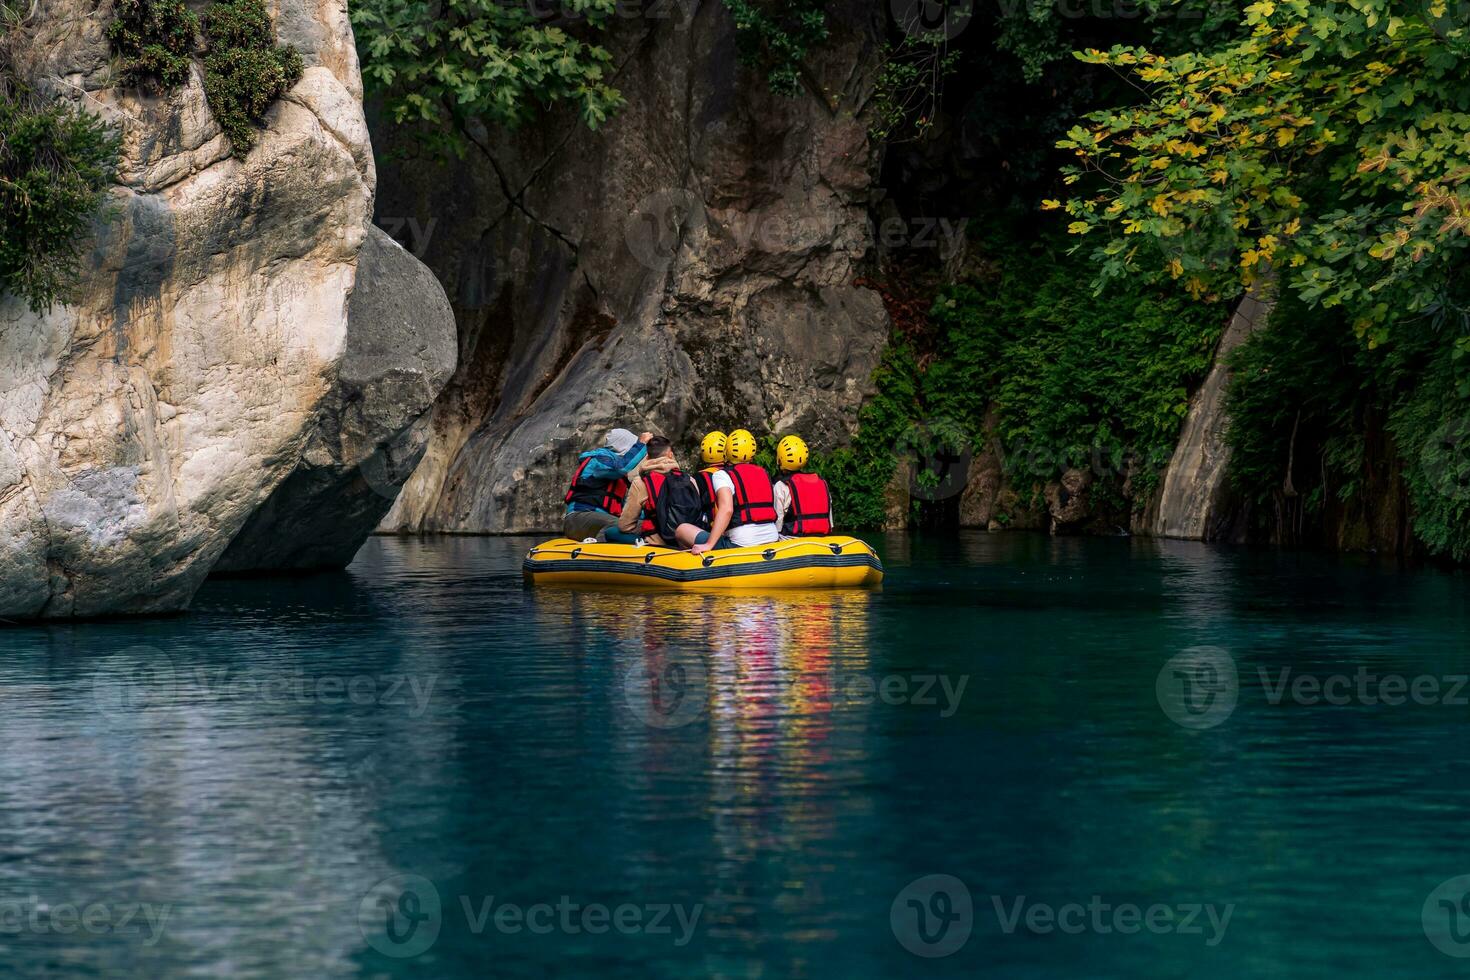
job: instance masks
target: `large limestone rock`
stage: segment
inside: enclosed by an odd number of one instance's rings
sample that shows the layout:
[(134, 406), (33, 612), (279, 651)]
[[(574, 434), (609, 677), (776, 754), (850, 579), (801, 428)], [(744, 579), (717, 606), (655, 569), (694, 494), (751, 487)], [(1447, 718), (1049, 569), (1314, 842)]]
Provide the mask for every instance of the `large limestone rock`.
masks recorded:
[(430, 435), (427, 413), (454, 371), (457, 350), (453, 315), (443, 289), (427, 269), (379, 228), (371, 228), (358, 263), (358, 282), (349, 302), (347, 345), (333, 397), (327, 400), (298, 466), (251, 517), (214, 569), (216, 573), (344, 568), (393, 503), (401, 487), (423, 456)]
[(36, 36), (22, 48), (20, 70), (43, 90), (80, 101), (119, 126), (125, 144), (112, 221), (101, 226), (70, 301), (38, 317), (15, 298), (0, 299), (0, 617), (57, 617), (180, 610), (249, 517), (294, 468), (336, 383), (348, 333), (348, 306), (375, 178), (351, 34), (342, 3), (279, 0), (274, 11), (281, 40), (299, 47), (308, 66), (299, 84), (270, 110), (257, 147), (244, 159), (234, 159), (205, 102), (197, 69), (186, 87), (156, 98), (117, 86), (102, 32), (111, 8), (82, 0), (40, 0), (29, 22)]
[(1224, 497), (1230, 450), (1226, 441), (1228, 422), (1225, 401), (1230, 378), (1229, 355), (1268, 322), (1276, 300), (1269, 284), (1243, 296), (1217, 348), (1214, 363), (1202, 386), (1193, 394), (1178, 444), (1163, 477), (1149, 531), (1159, 537), (1203, 540), (1215, 537), (1217, 524), (1228, 511)]
[(453, 180), (433, 160), (414, 157), (412, 143), (383, 129), (378, 142), (406, 155), (385, 166), (377, 213), (381, 224), (433, 229), (422, 257), (444, 282), (459, 321), (460, 368), (434, 412), (434, 433), (426, 456), (383, 525), (384, 529), (510, 532), (554, 528), (576, 456), (615, 425), (663, 431), (687, 449), (703, 428), (746, 426), (760, 433), (798, 430), (819, 449), (847, 440), (889, 326), (879, 295), (852, 284), (871, 245), (867, 217), (875, 154), (864, 109), (878, 61), (882, 7), (864, 3), (831, 4), (832, 38), (811, 61), (812, 90), (793, 100), (770, 94), (762, 77), (736, 64), (733, 24), (723, 4), (706, 0), (668, 5), (665, 18), (619, 19), (612, 39), (626, 106), (595, 134), (570, 115), (557, 114), (516, 134), (476, 131), (468, 160), (454, 163)]

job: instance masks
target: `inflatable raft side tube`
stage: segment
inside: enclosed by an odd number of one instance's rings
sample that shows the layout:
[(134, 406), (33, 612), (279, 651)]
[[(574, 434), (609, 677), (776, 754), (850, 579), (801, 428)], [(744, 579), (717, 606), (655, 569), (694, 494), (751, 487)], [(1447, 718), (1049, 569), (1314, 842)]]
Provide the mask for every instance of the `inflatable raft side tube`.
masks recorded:
[(626, 561), (598, 559), (594, 557), (560, 560), (537, 560), (527, 557), (522, 570), (529, 575), (573, 572), (594, 574), (602, 573), (632, 578), (652, 578), (679, 583), (767, 574), (776, 571), (792, 571), (815, 567), (831, 568), (852, 567), (865, 567), (881, 570), (881, 565), (876, 558), (864, 554), (848, 556), (806, 556), (781, 559), (778, 565), (756, 562), (685, 569), (672, 568), (649, 564), (630, 566)]

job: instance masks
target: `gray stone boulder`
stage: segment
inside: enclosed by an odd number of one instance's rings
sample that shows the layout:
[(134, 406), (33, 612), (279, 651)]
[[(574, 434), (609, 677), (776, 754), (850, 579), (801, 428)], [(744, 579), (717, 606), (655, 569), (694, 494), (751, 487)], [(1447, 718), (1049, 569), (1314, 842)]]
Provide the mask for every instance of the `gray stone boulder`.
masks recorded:
[(427, 413), (455, 369), (457, 351), (454, 318), (444, 291), (428, 269), (378, 228), (371, 228), (359, 259), (357, 284), (349, 302), (347, 346), (338, 374), (335, 396), (326, 401), (297, 467), (253, 514), (213, 570), (216, 574), (345, 568), (393, 503), (402, 486), (423, 457), (430, 435)]

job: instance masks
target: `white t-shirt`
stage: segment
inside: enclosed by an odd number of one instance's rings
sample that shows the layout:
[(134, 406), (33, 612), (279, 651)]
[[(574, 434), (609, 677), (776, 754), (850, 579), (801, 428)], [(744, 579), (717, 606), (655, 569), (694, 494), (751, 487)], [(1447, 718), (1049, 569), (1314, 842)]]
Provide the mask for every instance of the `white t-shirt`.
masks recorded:
[[(725, 534), (736, 547), (750, 547), (775, 542), (780, 539), (779, 523), (752, 523), (729, 529)], [(728, 473), (723, 470), (715, 470), (711, 477), (713, 490), (717, 494), (722, 490), (728, 490), (734, 499), (734, 484)]]

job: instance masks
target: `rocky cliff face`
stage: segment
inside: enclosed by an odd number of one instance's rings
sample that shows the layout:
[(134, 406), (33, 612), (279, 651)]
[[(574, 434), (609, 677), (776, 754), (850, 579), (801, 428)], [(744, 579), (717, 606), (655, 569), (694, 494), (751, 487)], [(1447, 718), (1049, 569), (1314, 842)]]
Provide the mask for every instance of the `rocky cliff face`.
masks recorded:
[(458, 320), (460, 368), (435, 410), (429, 452), (382, 526), (403, 531), (511, 532), (555, 527), (576, 455), (614, 425), (659, 430), (675, 438), (686, 454), (702, 428), (746, 426), (760, 433), (798, 430), (821, 445), (846, 440), (887, 333), (887, 316), (876, 293), (851, 285), (868, 250), (867, 207), (876, 153), (863, 112), (878, 54), (874, 40), (882, 10), (865, 4), (833, 5), (834, 37), (812, 61), (814, 91), (792, 100), (769, 94), (762, 78), (736, 64), (733, 25), (721, 3), (668, 4), (664, 16), (620, 21), (613, 39), (626, 106), (595, 134), (560, 114), (515, 134), (473, 132), (470, 156), (452, 168), (415, 156), (407, 140), (384, 129), (378, 140), (404, 157), (385, 164), (377, 216), (383, 226), (433, 230), (421, 255), (446, 286)]
[(308, 67), (298, 85), (270, 110), (258, 144), (245, 158), (235, 159), (205, 103), (198, 70), (184, 87), (159, 98), (119, 87), (102, 32), (111, 8), (75, 0), (40, 0), (28, 24), (36, 33), (17, 67), (43, 92), (78, 100), (119, 127), (125, 144), (112, 221), (102, 223), (69, 302), (37, 317), (13, 297), (0, 298), (0, 617), (59, 617), (180, 610), (251, 516), (297, 467), (324, 407), (334, 395), (349, 333), (348, 312), (375, 181), (350, 26), (341, 3), (281, 0), (274, 11), (279, 39), (300, 49)]

